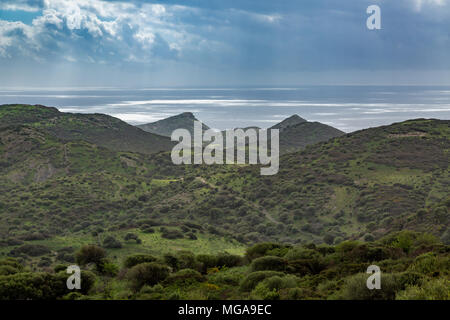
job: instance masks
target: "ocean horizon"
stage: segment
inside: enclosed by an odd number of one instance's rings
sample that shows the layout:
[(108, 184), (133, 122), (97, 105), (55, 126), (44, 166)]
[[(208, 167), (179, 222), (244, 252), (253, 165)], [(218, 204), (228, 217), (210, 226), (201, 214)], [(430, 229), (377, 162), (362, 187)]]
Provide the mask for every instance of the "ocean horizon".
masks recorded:
[(296, 113), (309, 121), (318, 121), (347, 132), (418, 118), (450, 119), (450, 86), (300, 86), (289, 87), (187, 88), (133, 88), (93, 87), (25, 88), (0, 88), (0, 104), (18, 103), (29, 104), (39, 104), (54, 107), (63, 112), (82, 113), (104, 113), (115, 117), (134, 125), (157, 121), (184, 112), (191, 112), (200, 120), (212, 128), (224, 130), (239, 127), (257, 126), (263, 128), (269, 127)]

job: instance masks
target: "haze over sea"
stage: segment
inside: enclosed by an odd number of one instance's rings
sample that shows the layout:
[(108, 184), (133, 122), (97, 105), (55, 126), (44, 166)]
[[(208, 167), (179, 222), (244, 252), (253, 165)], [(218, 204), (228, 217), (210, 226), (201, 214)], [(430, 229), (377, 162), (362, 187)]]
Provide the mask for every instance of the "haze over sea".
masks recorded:
[(436, 86), (320, 86), (305, 86), (301, 87), (271, 88), (143, 88), (139, 89), (119, 88), (21, 88), (0, 88), (0, 104), (17, 103), (46, 105), (55, 107), (64, 112), (85, 113), (104, 113), (121, 119), (131, 124), (139, 124), (152, 122), (187, 111), (193, 112), (196, 117), (213, 128), (224, 129), (239, 127), (255, 126), (266, 128), (296, 113), (309, 121), (317, 121), (333, 126), (346, 132), (417, 118), (450, 119), (450, 87)]

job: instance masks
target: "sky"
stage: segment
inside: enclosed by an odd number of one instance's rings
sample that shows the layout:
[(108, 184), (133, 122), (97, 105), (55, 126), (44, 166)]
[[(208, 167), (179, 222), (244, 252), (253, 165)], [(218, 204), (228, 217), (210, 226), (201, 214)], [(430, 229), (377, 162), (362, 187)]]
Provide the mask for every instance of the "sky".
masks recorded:
[[(0, 86), (33, 87), (68, 86), (164, 87), (247, 86), (291, 86), (312, 84), (450, 85), (450, 0), (206, 0), (134, 1), (68, 0), (0, 0)], [(381, 8), (381, 30), (367, 30), (367, 7), (374, 4)]]

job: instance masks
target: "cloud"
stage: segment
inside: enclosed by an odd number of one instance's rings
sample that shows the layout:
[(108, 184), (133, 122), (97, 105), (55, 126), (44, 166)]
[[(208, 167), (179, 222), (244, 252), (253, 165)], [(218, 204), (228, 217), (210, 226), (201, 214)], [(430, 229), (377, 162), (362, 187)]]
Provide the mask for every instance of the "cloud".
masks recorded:
[(414, 8), (415, 11), (420, 12), (424, 6), (436, 6), (441, 7), (447, 5), (447, 0), (412, 0)]
[(33, 12), (37, 12), (42, 8), (43, 2), (40, 0), (2, 0), (2, 3), (0, 3), (0, 10), (17, 11)]
[[(230, 0), (165, 0), (157, 4), (142, 0), (125, 1), (115, 0), (1, 0), (0, 9), (4, 12), (15, 12), (14, 18), (0, 20), (0, 66), (5, 69), (12, 65), (21, 66), (22, 73), (17, 72), (17, 82), (36, 73), (51, 70), (53, 78), (78, 79), (87, 73), (101, 84), (106, 80), (144, 82), (149, 80), (170, 83), (174, 79), (182, 79), (187, 82), (200, 81), (225, 84), (236, 79), (243, 81), (251, 78), (259, 84), (269, 80), (282, 85), (289, 84), (290, 79), (303, 77), (312, 72), (336, 72), (336, 79), (343, 72), (381, 70), (449, 70), (450, 39), (448, 33), (450, 26), (449, 0), (414, 0), (380, 1), (382, 12), (382, 31), (370, 32), (366, 29), (366, 9), (374, 0), (351, 1), (318, 0), (307, 2), (292, 0), (276, 1)], [(31, 20), (20, 19), (21, 12), (33, 12)]]

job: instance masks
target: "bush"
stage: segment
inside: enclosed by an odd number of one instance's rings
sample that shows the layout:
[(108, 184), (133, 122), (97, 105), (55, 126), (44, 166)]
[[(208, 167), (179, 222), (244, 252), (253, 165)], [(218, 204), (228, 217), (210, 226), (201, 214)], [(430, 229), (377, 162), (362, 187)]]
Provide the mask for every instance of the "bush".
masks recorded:
[(200, 264), (201, 262), (201, 267), (202, 273), (206, 273), (208, 269), (212, 268), (217, 266), (217, 257), (213, 255), (202, 254), (197, 256), (196, 255), (196, 259)]
[(154, 262), (146, 263), (139, 264), (131, 268), (128, 273), (128, 277), (134, 290), (139, 291), (144, 285), (148, 285), (152, 286), (164, 280), (168, 277), (169, 273), (169, 269), (167, 266)]
[(381, 273), (381, 289), (375, 289), (371, 290), (367, 288), (367, 280), (370, 275), (368, 274), (358, 274), (347, 278), (341, 291), (341, 298), (345, 300), (394, 300), (397, 292), (401, 290), (401, 286), (400, 277), (396, 274), (391, 274)]
[(166, 285), (171, 285), (175, 284), (177, 286), (185, 286), (204, 281), (204, 277), (197, 271), (190, 269), (183, 269), (173, 274), (168, 276), (164, 281), (165, 286)]
[(270, 250), (278, 249), (287, 248), (287, 246), (279, 244), (273, 243), (261, 243), (253, 246), (247, 249), (246, 254), (247, 257), (250, 261), (256, 258), (264, 256), (268, 254)]
[(286, 270), (287, 262), (285, 259), (279, 257), (271, 256), (266, 256), (254, 259), (251, 265), (252, 272), (253, 271), (261, 271), (265, 270), (280, 271), (284, 271)]
[(106, 254), (105, 250), (102, 248), (95, 245), (84, 245), (75, 255), (76, 262), (80, 265), (85, 265), (90, 263), (94, 263), (97, 264), (101, 262), (101, 260), (105, 258)]
[(197, 269), (201, 270), (201, 264), (197, 262), (195, 256), (192, 252), (188, 251), (180, 251), (176, 254), (175, 259), (175, 265), (173, 266), (174, 270), (189, 269), (193, 269), (197, 270)]
[(124, 262), (124, 266), (127, 268), (131, 268), (135, 266), (136, 265), (148, 262), (155, 262), (157, 259), (154, 257), (150, 255), (142, 254), (135, 254), (137, 255), (133, 255), (126, 258)]
[(32, 257), (41, 256), (50, 253), (50, 249), (47, 247), (43, 245), (24, 244), (26, 245), (21, 246), (10, 251), (10, 255), (13, 256), (18, 256), (22, 254), (27, 255)]
[(242, 265), (243, 261), (243, 259), (241, 256), (228, 254), (229, 253), (221, 253), (217, 255), (217, 257), (216, 266), (221, 267), (229, 267), (229, 268), (237, 266)]
[(411, 286), (407, 287), (404, 291), (399, 292), (396, 297), (397, 300), (450, 300), (450, 281), (446, 279), (442, 278), (443, 279), (435, 279), (425, 283), (423, 286)]
[(282, 277), (278, 276), (274, 276), (266, 279), (261, 282), (262, 283), (270, 290), (278, 290), (283, 289), (292, 288), (296, 287), (299, 279), (295, 276), (293, 275), (286, 275)]
[[(20, 273), (7, 276), (0, 276), (0, 300), (54, 300), (62, 297), (70, 293), (70, 291), (67, 287), (66, 283), (68, 275), (64, 272), (57, 273), (59, 274), (39, 273)], [(81, 274), (81, 288), (80, 292), (85, 295), (92, 287), (95, 281), (95, 276), (92, 272), (84, 271)]]
[(263, 283), (259, 283), (251, 293), (251, 297), (252, 299), (261, 300), (279, 300), (280, 296), (279, 292), (275, 289), (270, 289)]
[(290, 261), (292, 260), (307, 259), (313, 259), (320, 258), (320, 255), (317, 251), (310, 249), (299, 247), (294, 247), (288, 251), (284, 257), (286, 259)]
[(253, 272), (248, 275), (241, 283), (240, 288), (243, 291), (248, 292), (254, 289), (258, 283), (262, 281), (267, 278), (269, 278), (275, 276), (284, 276), (285, 274), (281, 272), (271, 271), (256, 271), (258, 272)]
[(184, 237), (183, 233), (179, 230), (175, 229), (171, 229), (161, 228), (162, 235), (160, 235), (164, 238), (169, 239), (177, 239), (184, 238)]
[(13, 258), (8, 258), (0, 260), (0, 266), (7, 266), (12, 267), (20, 271), (24, 270), (23, 269), (23, 266), (21, 265), (17, 259)]
[(119, 267), (107, 259), (102, 259), (100, 263), (97, 264), (97, 271), (104, 275), (113, 277), (117, 275), (119, 271)]
[(65, 280), (58, 276), (46, 273), (20, 273), (6, 276), (0, 276), (0, 300), (54, 300), (68, 293), (68, 291)]
[(103, 246), (106, 248), (115, 249), (122, 248), (122, 246), (121, 242), (112, 236), (109, 236), (105, 238), (103, 242)]
[(20, 272), (19, 269), (15, 268), (15, 267), (8, 265), (0, 265), (0, 276), (4, 275), (8, 275), (15, 274)]
[(133, 233), (127, 233), (124, 238), (125, 241), (128, 241), (133, 240), (137, 242), (135, 243), (141, 243), (141, 241), (137, 235)]

